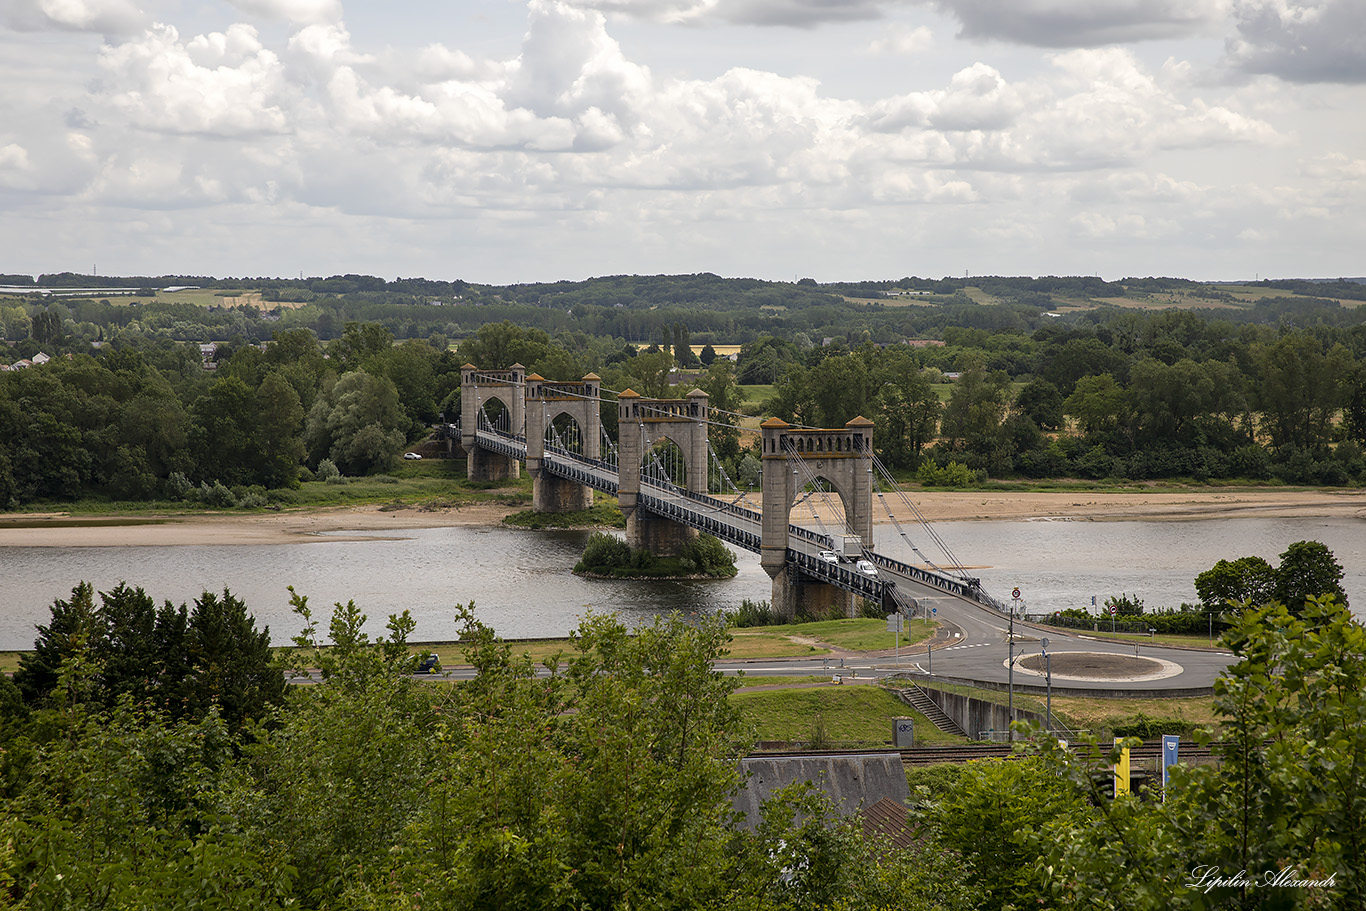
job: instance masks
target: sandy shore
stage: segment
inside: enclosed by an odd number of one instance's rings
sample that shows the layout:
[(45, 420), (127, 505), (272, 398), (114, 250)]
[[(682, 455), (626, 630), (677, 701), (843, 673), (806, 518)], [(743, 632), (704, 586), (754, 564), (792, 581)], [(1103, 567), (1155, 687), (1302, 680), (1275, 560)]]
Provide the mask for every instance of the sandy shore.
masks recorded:
[[(116, 525), (109, 524), (71, 525), (64, 514), (0, 515), (0, 546), (38, 546), (217, 545), (295, 543), (351, 531), (374, 533), (426, 527), (497, 525), (510, 510), (490, 503), (435, 511), (417, 509), (383, 510), (378, 507), (340, 508), (255, 515), (217, 515), (167, 516), (160, 524)], [(916, 492), (913, 499), (920, 512), (931, 522), (998, 519), (1151, 520), (1185, 520), (1242, 517), (1344, 517), (1366, 519), (1366, 491), (1259, 490), (1134, 491), (1130, 492), (1055, 491), (1033, 492), (987, 491)], [(907, 509), (898, 521), (914, 520)]]

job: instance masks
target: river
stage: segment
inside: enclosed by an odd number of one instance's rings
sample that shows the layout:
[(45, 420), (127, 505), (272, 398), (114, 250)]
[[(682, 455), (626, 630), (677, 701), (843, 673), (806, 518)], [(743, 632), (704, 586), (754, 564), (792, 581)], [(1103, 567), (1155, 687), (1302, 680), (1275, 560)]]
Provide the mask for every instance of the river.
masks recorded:
[[(381, 635), (387, 615), (408, 608), (417, 622), (416, 639), (445, 640), (458, 636), (454, 605), (473, 602), (477, 616), (506, 638), (563, 636), (588, 609), (617, 612), (632, 624), (666, 612), (702, 613), (735, 607), (744, 599), (768, 600), (771, 587), (754, 554), (738, 553), (738, 576), (723, 581), (625, 582), (580, 579), (570, 573), (589, 532), (536, 532), (505, 528), (447, 527), (387, 532), (286, 544), (152, 547), (2, 547), (0, 558), (0, 650), (31, 648), (37, 623), (46, 623), (53, 599), (68, 597), (74, 584), (87, 580), (103, 591), (123, 581), (142, 587), (158, 601), (188, 602), (206, 590), (232, 590), (282, 645), (302, 626), (289, 609), (287, 585), (306, 595), (323, 630), (333, 602), (352, 600), (370, 617), (369, 632)], [(1122, 592), (1138, 597), (1151, 609), (1195, 601), (1193, 577), (1219, 560), (1259, 554), (1273, 564), (1291, 542), (1308, 539), (1325, 542), (1346, 569), (1344, 586), (1359, 617), (1366, 606), (1366, 523), (1356, 518), (1167, 521), (1038, 520), (953, 522), (934, 526), (962, 563), (985, 568), (971, 570), (995, 596), (1005, 598), (1018, 586), (1031, 613), (1086, 606)], [(921, 562), (892, 526), (876, 527), (879, 551), (907, 562)], [(927, 556), (938, 560), (914, 525), (905, 528)]]

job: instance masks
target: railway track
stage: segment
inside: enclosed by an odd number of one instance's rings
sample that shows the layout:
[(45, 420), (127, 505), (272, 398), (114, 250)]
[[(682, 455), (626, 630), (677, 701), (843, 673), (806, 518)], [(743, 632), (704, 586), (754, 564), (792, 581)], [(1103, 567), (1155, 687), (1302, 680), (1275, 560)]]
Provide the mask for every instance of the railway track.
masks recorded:
[[(1013, 755), (1011, 745), (999, 744), (913, 748), (899, 751), (904, 766), (921, 766), (945, 763), (960, 763), (983, 759), (1004, 759)], [(870, 753), (893, 752), (890, 748), (870, 748), (812, 751), (766, 751), (754, 754), (768, 758), (781, 757), (833, 757), (863, 755)], [(1130, 750), (1131, 768), (1152, 767), (1162, 752), (1161, 741), (1148, 741)], [(1214, 760), (1208, 747), (1201, 747), (1192, 743), (1181, 743), (1180, 762), (1191, 764), (1205, 764)]]

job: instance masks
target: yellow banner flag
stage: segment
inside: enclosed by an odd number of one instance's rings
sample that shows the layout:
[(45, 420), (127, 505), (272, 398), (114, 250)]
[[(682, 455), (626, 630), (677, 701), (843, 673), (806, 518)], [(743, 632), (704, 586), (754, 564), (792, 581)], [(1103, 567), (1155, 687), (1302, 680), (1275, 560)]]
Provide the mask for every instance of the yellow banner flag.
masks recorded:
[[(1130, 752), (1128, 747), (1123, 747), (1118, 761), (1114, 767), (1114, 793), (1116, 797), (1121, 794), (1130, 794)], [(1115, 745), (1119, 746), (1123, 738), (1116, 738)]]

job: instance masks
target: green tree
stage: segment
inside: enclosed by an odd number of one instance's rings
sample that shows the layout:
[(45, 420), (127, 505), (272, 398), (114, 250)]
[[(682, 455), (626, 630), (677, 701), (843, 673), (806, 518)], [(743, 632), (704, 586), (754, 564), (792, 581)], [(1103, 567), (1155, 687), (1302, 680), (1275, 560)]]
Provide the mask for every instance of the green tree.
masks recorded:
[(892, 467), (913, 468), (919, 465), (922, 451), (934, 441), (943, 408), (937, 395), (927, 379), (919, 370), (903, 370), (884, 381), (877, 394), (874, 419), (874, 445)]
[(197, 478), (202, 481), (218, 481), (227, 486), (251, 484), (257, 481), (256, 413), (257, 399), (253, 390), (237, 377), (227, 377), (216, 382), (208, 392), (195, 401), (190, 410), (191, 424), (189, 434), (190, 443), (198, 461)]
[(969, 466), (998, 472), (1009, 467), (1003, 426), (1009, 401), (1009, 377), (1002, 371), (988, 372), (980, 362), (965, 369), (955, 382), (943, 415), (941, 433), (950, 450), (962, 452), (966, 455)]
[(390, 380), (360, 371), (354, 371), (344, 375), (320, 394), (307, 418), (305, 439), (311, 460), (331, 459), (343, 472), (354, 475), (387, 469), (395, 463), (397, 452), (405, 440), (406, 417), (399, 403), (397, 391)]
[(1085, 434), (1107, 433), (1118, 430), (1127, 419), (1129, 408), (1127, 392), (1108, 373), (1095, 376), (1087, 376), (1077, 382), (1074, 391), (1065, 399), (1064, 412), (1074, 417)]
[(31, 316), (31, 337), (40, 344), (49, 345), (59, 345), (63, 337), (63, 321), (61, 316), (55, 311), (49, 309), (40, 311)]
[(82, 581), (73, 590), (69, 600), (56, 599), (50, 610), (51, 617), (48, 625), (38, 625), (38, 636), (30, 653), (21, 654), (13, 680), (28, 704), (35, 705), (47, 700), (56, 689), (63, 663), (89, 645), (99, 630), (99, 619), (96, 612), (93, 586)]
[(1276, 570), (1265, 560), (1256, 556), (1249, 556), (1232, 561), (1220, 560), (1212, 568), (1197, 575), (1194, 584), (1203, 606), (1209, 611), (1223, 610), (1231, 604), (1237, 606), (1246, 604), (1263, 605), (1273, 599)]
[(1280, 563), (1276, 570), (1273, 592), (1276, 600), (1297, 615), (1309, 599), (1327, 595), (1337, 598), (1340, 603), (1346, 605), (1346, 597), (1341, 585), (1343, 569), (1327, 546), (1318, 541), (1300, 541), (1292, 544), (1280, 556)]
[(960, 775), (954, 787), (919, 807), (920, 821), (928, 827), (934, 850), (950, 849), (965, 860), (981, 893), (980, 908), (1028, 907), (1047, 903), (1049, 896), (1048, 873), (1034, 864), (1039, 852), (1033, 836), (1042, 828), (1076, 818), (1086, 813), (1086, 795), (1075, 783), (1058, 776), (1052, 766), (1035, 758), (1012, 763), (974, 763)]
[(1063, 398), (1057, 387), (1046, 379), (1036, 376), (1024, 385), (1016, 395), (1015, 408), (1033, 420), (1038, 427), (1045, 430), (1060, 430), (1063, 423)]
[(252, 444), (255, 460), (253, 476), (255, 482), (270, 488), (276, 488), (297, 485), (298, 470), (305, 456), (303, 437), (304, 412), (295, 388), (279, 372), (271, 372), (265, 376), (255, 393), (256, 413)]
[[(1141, 801), (1127, 795), (1114, 799), (1098, 786), (1118, 752), (1074, 744), (1073, 752), (1051, 746), (1046, 750), (1051, 767), (1087, 793), (1096, 810), (1040, 831), (1035, 841), (1042, 866), (1050, 874), (1053, 906), (1066, 909), (1100, 907), (1138, 911), (1174, 909), (1366, 908), (1366, 778), (1366, 726), (1359, 721), (1366, 710), (1366, 629), (1330, 597), (1310, 601), (1299, 618), (1278, 604), (1244, 613), (1223, 641), (1239, 658), (1215, 683), (1215, 709), (1221, 717), (1216, 732), (1203, 734), (1219, 763), (1174, 769), (1164, 802)], [(1286, 871), (1294, 879), (1333, 881), (1331, 886), (1316, 888), (1274, 887), (1265, 880)], [(1230, 879), (1241, 872), (1251, 884), (1212, 888), (1199, 880), (1205, 872)]]
[(1335, 345), (1325, 353), (1319, 341), (1305, 331), (1287, 333), (1274, 343), (1255, 347), (1253, 352), (1257, 368), (1256, 398), (1274, 447), (1281, 449), (1292, 447), (1311, 450), (1328, 442), (1333, 421), (1340, 407), (1346, 403), (1347, 391), (1340, 380), (1352, 374), (1353, 361), (1350, 353), (1343, 345)]

